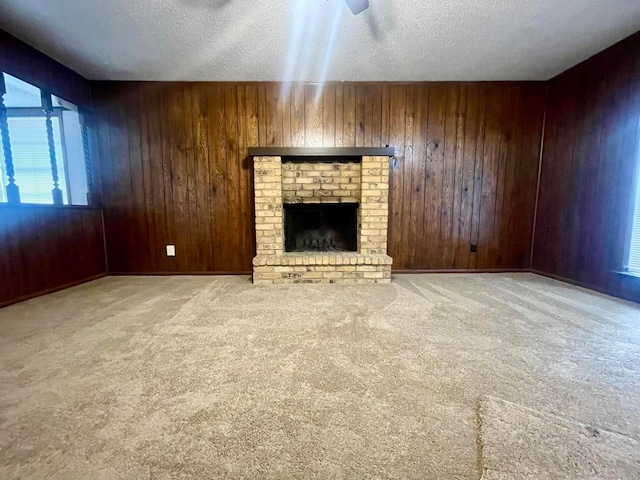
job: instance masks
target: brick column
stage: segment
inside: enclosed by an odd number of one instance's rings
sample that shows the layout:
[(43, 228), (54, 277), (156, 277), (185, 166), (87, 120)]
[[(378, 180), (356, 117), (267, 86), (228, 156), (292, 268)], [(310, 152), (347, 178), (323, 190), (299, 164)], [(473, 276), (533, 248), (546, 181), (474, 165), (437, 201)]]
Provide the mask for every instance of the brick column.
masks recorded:
[(256, 238), (256, 255), (281, 255), (284, 251), (284, 235), (282, 189), (282, 172), (281, 157), (254, 157), (255, 218)]
[(389, 157), (373, 157), (363, 156), (361, 167), (362, 176), (361, 181), (360, 222), (359, 250), (361, 254), (386, 254), (387, 250), (388, 216), (389, 186)]

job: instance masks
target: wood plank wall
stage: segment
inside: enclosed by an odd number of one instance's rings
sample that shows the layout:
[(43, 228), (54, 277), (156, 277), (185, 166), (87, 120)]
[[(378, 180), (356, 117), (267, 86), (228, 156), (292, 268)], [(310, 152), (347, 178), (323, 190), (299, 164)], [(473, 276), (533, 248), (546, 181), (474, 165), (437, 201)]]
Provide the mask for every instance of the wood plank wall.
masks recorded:
[[(8, 304), (94, 278), (106, 273), (102, 215), (101, 210), (78, 207), (29, 206), (11, 206), (0, 203), (0, 307)], [(87, 80), (57, 62), (0, 29), (0, 70), (45, 89), (82, 107), (91, 108), (91, 87)]]
[[(430, 83), (408, 84), (344, 83), (324, 85), (297, 84), (285, 93), (277, 83), (150, 83), (94, 82), (93, 89), (103, 190), (108, 258), (111, 272), (137, 273), (182, 272), (249, 272), (254, 251), (252, 169), (246, 153), (249, 146), (396, 146), (399, 155), (391, 163), (390, 248), (395, 270), (464, 269), (529, 269), (530, 255), (546, 88), (545, 83)], [(177, 257), (168, 259), (163, 251), (166, 244), (176, 244)], [(477, 253), (470, 253), (470, 244), (478, 244)]]
[(100, 209), (75, 207), (31, 206), (9, 206), (3, 203), (0, 207), (0, 307), (18, 301), (84, 281), (103, 275), (106, 271), (104, 247), (102, 214)]
[(637, 279), (616, 274), (623, 265), (635, 170), (638, 160), (638, 131), (640, 115), (640, 34), (639, 32), (550, 81), (546, 129), (534, 250), (532, 267), (536, 270), (619, 296), (640, 300), (640, 283)]

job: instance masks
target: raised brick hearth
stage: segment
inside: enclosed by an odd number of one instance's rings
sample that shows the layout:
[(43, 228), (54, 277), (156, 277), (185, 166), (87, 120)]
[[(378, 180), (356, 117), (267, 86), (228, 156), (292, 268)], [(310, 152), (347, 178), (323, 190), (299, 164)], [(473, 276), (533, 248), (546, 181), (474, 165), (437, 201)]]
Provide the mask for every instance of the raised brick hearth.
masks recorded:
[[(253, 281), (257, 284), (288, 283), (390, 283), (392, 259), (387, 254), (388, 200), (389, 183), (388, 156), (363, 156), (354, 161), (301, 159), (283, 162), (281, 156), (255, 156), (254, 161), (255, 215), (256, 229), (256, 256), (253, 260)], [(306, 204), (339, 203), (358, 203), (357, 252), (333, 251), (305, 251), (285, 252), (284, 203)]]

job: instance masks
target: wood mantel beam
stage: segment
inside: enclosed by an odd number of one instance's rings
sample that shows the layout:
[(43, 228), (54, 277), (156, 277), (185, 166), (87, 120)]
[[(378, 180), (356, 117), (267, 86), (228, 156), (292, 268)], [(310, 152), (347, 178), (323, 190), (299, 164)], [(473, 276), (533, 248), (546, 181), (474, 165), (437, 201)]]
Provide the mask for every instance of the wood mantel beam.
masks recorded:
[(333, 157), (382, 156), (393, 157), (395, 154), (395, 148), (391, 147), (312, 147), (308, 148), (302, 147), (250, 147), (248, 151), (249, 157), (264, 156), (272, 156), (285, 157), (298, 156), (311, 157), (315, 156), (322, 157)]

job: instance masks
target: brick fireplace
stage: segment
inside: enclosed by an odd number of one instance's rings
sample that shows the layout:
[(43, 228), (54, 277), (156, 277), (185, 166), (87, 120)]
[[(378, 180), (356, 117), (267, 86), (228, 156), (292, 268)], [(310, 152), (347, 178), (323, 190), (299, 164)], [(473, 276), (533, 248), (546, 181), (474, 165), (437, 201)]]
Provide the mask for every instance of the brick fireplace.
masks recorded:
[(336, 148), (315, 150), (301, 149), (255, 149), (253, 155), (255, 203), (256, 255), (253, 260), (253, 283), (258, 284), (294, 283), (390, 283), (392, 258), (387, 255), (389, 172), (388, 162), (393, 149), (348, 149)]

